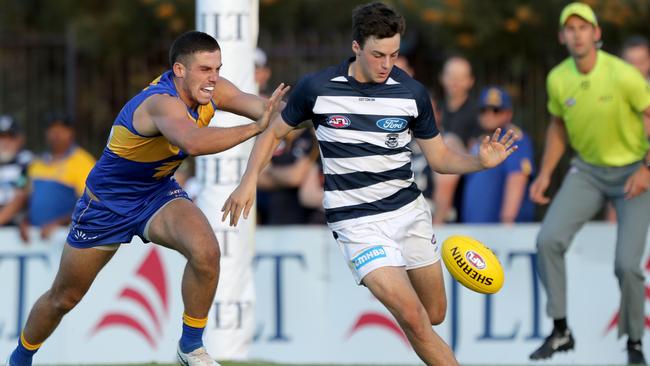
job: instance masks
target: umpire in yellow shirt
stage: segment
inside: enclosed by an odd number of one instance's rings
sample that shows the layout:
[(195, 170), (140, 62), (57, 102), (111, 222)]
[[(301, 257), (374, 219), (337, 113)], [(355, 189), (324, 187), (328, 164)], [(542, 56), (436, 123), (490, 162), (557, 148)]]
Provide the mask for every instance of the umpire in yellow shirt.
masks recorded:
[(650, 219), (650, 175), (648, 143), (641, 115), (650, 116), (650, 88), (640, 73), (632, 66), (598, 48), (601, 32), (595, 14), (587, 4), (571, 3), (564, 8), (560, 17), (559, 41), (567, 47), (570, 57), (555, 67), (547, 77), (548, 109), (552, 117), (548, 130), (539, 175), (530, 187), (531, 200), (543, 205), (551, 201), (545, 194), (553, 172), (569, 143), (576, 152), (571, 168), (547, 212), (537, 239), (539, 274), (548, 296), (547, 313), (554, 321), (553, 331), (540, 347), (529, 356), (533, 360), (550, 358), (557, 351), (573, 350), (574, 340), (567, 323), (565, 255), (576, 232), (601, 209), (605, 200), (612, 201), (617, 212), (618, 224), (615, 258), (615, 270), (621, 293), (619, 324), (619, 336), (628, 334), (627, 351), (629, 364), (646, 365), (641, 345), (644, 329), (644, 276), (640, 266)]

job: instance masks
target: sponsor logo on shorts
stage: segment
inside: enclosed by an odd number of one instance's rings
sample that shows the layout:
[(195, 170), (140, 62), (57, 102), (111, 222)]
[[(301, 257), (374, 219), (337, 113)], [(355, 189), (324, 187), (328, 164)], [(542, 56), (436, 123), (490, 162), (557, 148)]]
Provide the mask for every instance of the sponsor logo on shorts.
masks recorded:
[(377, 127), (384, 130), (394, 132), (403, 130), (407, 126), (408, 122), (404, 119), (400, 118), (396, 118), (385, 118), (381, 119), (376, 122)]
[(431, 240), (431, 244), (434, 246), (434, 250), (437, 252), (439, 252), (440, 248), (439, 246), (435, 235), (433, 235)]
[(74, 239), (80, 241), (84, 241), (93, 240), (100, 236), (98, 235), (90, 236), (88, 235), (84, 232), (78, 229), (73, 229), (72, 232)]
[(333, 115), (335, 116), (330, 116), (327, 121), (327, 124), (335, 128), (344, 128), (348, 127), (351, 123), (349, 119), (347, 117), (340, 115)]
[(477, 253), (471, 250), (468, 250), (465, 254), (465, 256), (469, 263), (470, 264), (476, 268), (481, 270), (486, 268), (486, 263), (484, 259)]
[(387, 257), (385, 249), (381, 246), (376, 246), (367, 249), (360, 253), (355, 257), (351, 261), (357, 270), (369, 263), (377, 259)]

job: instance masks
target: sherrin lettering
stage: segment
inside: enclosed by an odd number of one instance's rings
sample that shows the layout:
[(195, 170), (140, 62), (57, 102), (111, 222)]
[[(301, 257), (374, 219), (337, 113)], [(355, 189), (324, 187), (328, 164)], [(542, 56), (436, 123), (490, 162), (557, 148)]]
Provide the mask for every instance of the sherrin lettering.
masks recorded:
[(451, 275), (460, 283), (469, 289), (480, 293), (489, 294), (496, 293), (502, 287), (504, 279), (503, 269), (498, 259), (490, 249), (475, 239), (468, 236), (456, 235), (448, 238), (443, 242), (442, 251), (442, 259)]

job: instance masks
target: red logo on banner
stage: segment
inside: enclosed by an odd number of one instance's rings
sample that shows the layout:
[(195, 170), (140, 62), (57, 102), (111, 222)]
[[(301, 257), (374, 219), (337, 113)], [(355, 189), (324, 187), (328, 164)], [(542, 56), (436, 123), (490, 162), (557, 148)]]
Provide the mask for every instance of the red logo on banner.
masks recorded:
[[(612, 317), (606, 328), (604, 332), (605, 335), (618, 326), (619, 316), (620, 312), (616, 312)], [(645, 288), (645, 296), (646, 300), (650, 300), (650, 286), (646, 285)], [(650, 329), (650, 317), (645, 315), (644, 322), (645, 328)], [(645, 266), (646, 273), (650, 271), (650, 259), (649, 259)]]
[[(151, 285), (161, 304), (164, 312), (165, 317), (168, 315), (169, 309), (167, 286), (167, 281), (161, 259), (156, 248), (154, 246), (145, 259), (135, 272), (135, 277), (145, 281)], [(152, 331), (148, 329), (136, 318), (128, 314), (116, 311), (105, 314), (91, 332), (92, 336), (101, 330), (112, 327), (124, 327), (132, 329), (146, 340), (153, 348), (157, 347), (156, 338), (152, 335)], [(141, 292), (127, 284), (122, 290), (118, 296), (118, 301), (129, 301), (134, 303), (143, 309), (150, 319), (153, 324), (158, 335), (162, 335), (161, 315), (157, 313), (152, 304), (151, 299), (149, 299)]]
[(410, 347), (409, 341), (397, 323), (392, 318), (381, 313), (373, 312), (367, 312), (360, 315), (348, 333), (348, 338), (361, 329), (368, 327), (376, 327), (383, 328), (393, 333), (403, 341), (406, 345)]

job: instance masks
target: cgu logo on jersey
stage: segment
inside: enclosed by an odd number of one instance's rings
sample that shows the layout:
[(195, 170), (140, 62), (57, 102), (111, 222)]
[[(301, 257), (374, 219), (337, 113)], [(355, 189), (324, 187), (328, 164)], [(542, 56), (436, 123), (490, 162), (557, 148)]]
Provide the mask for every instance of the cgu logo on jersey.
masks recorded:
[(470, 250), (465, 253), (465, 256), (469, 263), (476, 268), (480, 270), (485, 269), (486, 267), (486, 263), (484, 259), (477, 253), (473, 251)]
[(377, 121), (376, 124), (378, 128), (388, 131), (393, 131), (391, 132), (399, 131), (403, 130), (407, 125), (408, 123), (405, 119), (399, 118), (384, 118)]
[(340, 115), (333, 115), (335, 116), (330, 116), (327, 121), (327, 124), (335, 128), (344, 128), (348, 127), (351, 123), (349, 119), (347, 117)]

